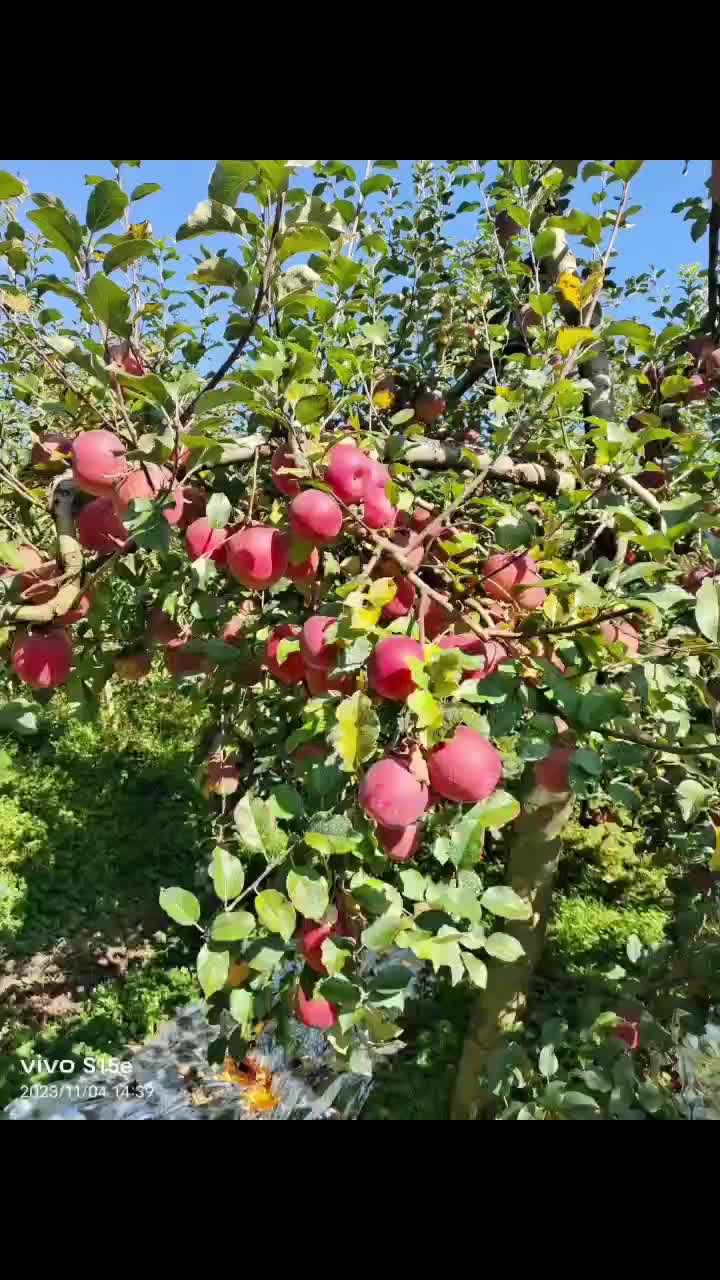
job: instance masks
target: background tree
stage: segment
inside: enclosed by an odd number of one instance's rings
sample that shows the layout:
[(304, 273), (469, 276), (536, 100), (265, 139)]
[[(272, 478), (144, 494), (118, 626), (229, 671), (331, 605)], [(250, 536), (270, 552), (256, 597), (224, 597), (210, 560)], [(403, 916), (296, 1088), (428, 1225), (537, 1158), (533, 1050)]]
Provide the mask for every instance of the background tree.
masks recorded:
[[(612, 274), (641, 161), (414, 161), (414, 199), (403, 199), (395, 161), (369, 161), (362, 179), (343, 161), (218, 161), (207, 194), (175, 237), (199, 242), (188, 298), (172, 284), (179, 251), (132, 217), (157, 184), (127, 182), (139, 161), (109, 161), (111, 177), (91, 176), (83, 223), (53, 195), (28, 196), (20, 179), (0, 173), (2, 219), (2, 617), (7, 693), (1, 723), (27, 733), (39, 704), (62, 686), (79, 716), (94, 716), (109, 679), (142, 680), (156, 653), (195, 707), (211, 708), (214, 730), (199, 747), (216, 830), (203, 892), (163, 887), (160, 901), (176, 924), (202, 933), (197, 972), (219, 1033), (214, 1052), (242, 1058), (258, 1021), (275, 1016), (282, 1035), (289, 1015), (329, 1033), (341, 1062), (361, 1073), (398, 1051), (410, 970), (377, 962), (398, 947), (480, 990), (458, 1078), (455, 1115), (676, 1114), (669, 1065), (668, 950), (631, 935), (628, 970), (604, 977), (610, 1004), (584, 1028), (582, 1088), (562, 1075), (559, 1030), (529, 1067), (523, 1034), (563, 840), (596, 827), (603, 812), (630, 833), (649, 802), (655, 826), (642, 831), (645, 869), (700, 878), (674, 929), (688, 957), (716, 955), (717, 897), (712, 814), (717, 801), (718, 550), (713, 413), (720, 385), (717, 285), (717, 171), (710, 201), (689, 201), (686, 210), (709, 235), (709, 272), (686, 276), (686, 294), (670, 315), (660, 300), (657, 329), (612, 314), (625, 295)], [(475, 237), (454, 243), (451, 224), (459, 211), (478, 215)], [(704, 976), (691, 1014), (701, 1021), (716, 995)], [(214, 255), (204, 242), (220, 234), (232, 240)]]

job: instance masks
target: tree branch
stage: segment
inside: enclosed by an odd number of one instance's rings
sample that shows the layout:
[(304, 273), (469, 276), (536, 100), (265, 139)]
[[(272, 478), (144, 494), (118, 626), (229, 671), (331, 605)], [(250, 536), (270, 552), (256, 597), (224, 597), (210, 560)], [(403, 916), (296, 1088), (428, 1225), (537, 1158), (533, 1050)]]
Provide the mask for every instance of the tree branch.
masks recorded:
[(51, 492), (50, 507), (57, 531), (57, 556), (63, 570), (63, 582), (53, 599), (38, 605), (10, 605), (3, 611), (4, 619), (43, 625), (50, 624), (73, 608), (82, 591), (83, 555), (82, 549), (75, 536), (74, 505), (77, 490), (72, 476), (63, 476), (55, 484)]
[(180, 421), (185, 426), (192, 416), (199, 400), (215, 388), (226, 376), (249, 342), (259, 322), (263, 306), (270, 288), (276, 257), (276, 242), (280, 230), (284, 208), (284, 195), (277, 200), (273, 226), (261, 282), (259, 286), (254, 305), (245, 334), (236, 344), (225, 361), (208, 379), (204, 387), (183, 412)]

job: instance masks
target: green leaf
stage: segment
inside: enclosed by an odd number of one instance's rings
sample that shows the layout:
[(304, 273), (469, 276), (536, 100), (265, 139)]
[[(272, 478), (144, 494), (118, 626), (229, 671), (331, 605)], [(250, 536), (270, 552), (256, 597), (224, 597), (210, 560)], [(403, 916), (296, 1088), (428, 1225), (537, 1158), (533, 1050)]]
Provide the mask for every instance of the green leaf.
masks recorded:
[(495, 933), (485, 940), (484, 947), (488, 954), (497, 959), (507, 963), (516, 963), (524, 954), (524, 950), (520, 942), (514, 936), (503, 933)]
[(622, 713), (624, 699), (622, 691), (618, 689), (595, 688), (581, 697), (579, 709), (579, 719), (583, 727), (593, 730), (599, 730), (609, 721)]
[(234, 822), (242, 843), (249, 851), (263, 853), (269, 861), (279, 858), (285, 853), (287, 846), (287, 836), (278, 826), (275, 818), (267, 803), (248, 792), (238, 803), (234, 812)]
[(443, 722), (443, 711), (440, 704), (428, 690), (416, 689), (406, 701), (409, 708), (417, 718), (419, 729), (439, 727)]
[(123, 214), (129, 203), (127, 195), (116, 181), (110, 180), (104, 180), (96, 185), (92, 190), (87, 204), (86, 221), (89, 231), (96, 232), (110, 226)]
[(234, 287), (246, 281), (247, 277), (239, 263), (234, 258), (226, 256), (218, 256), (209, 258), (202, 262), (188, 278), (192, 282), (204, 285), (215, 285), (223, 287)]
[(130, 299), (126, 292), (102, 273), (97, 273), (91, 280), (87, 288), (87, 299), (98, 321), (113, 333), (123, 337), (129, 337), (131, 333), (131, 326), (129, 318)]
[(464, 867), (469, 868), (481, 859), (483, 853), (485, 836), (487, 826), (478, 812), (481, 806), (477, 805), (457, 819), (451, 827), (447, 841), (447, 848), (443, 850), (456, 868)]
[(665, 399), (669, 399), (685, 395), (690, 388), (690, 381), (686, 376), (679, 374), (667, 376), (661, 383), (661, 394)]
[(541, 1074), (547, 1079), (551, 1079), (557, 1072), (559, 1068), (559, 1063), (552, 1044), (547, 1044), (542, 1049), (539, 1056), (539, 1069)]
[(329, 888), (326, 879), (319, 875), (304, 875), (295, 871), (289, 871), (287, 878), (287, 891), (291, 901), (298, 912), (307, 919), (320, 922), (328, 908), (329, 902)]
[(395, 913), (391, 910), (371, 924), (362, 932), (361, 939), (362, 945), (370, 950), (379, 952), (391, 949), (397, 935), (407, 922), (401, 915)]
[(539, 260), (550, 257), (554, 257), (559, 251), (562, 246), (567, 243), (563, 232), (558, 229), (550, 228), (541, 231), (536, 237), (534, 241), (533, 248), (534, 256)]
[(701, 633), (709, 640), (716, 643), (718, 639), (718, 632), (720, 620), (720, 605), (717, 586), (714, 579), (708, 577), (704, 579), (697, 595), (695, 614), (696, 622)]
[(574, 1091), (568, 1091), (562, 1095), (561, 1104), (564, 1109), (581, 1109), (598, 1110), (599, 1108), (597, 1101), (588, 1095)]
[(400, 873), (400, 877), (403, 885), (403, 896), (413, 901), (422, 902), (425, 900), (425, 895), (428, 884), (428, 880), (415, 870), (407, 870)]
[(520, 804), (513, 796), (502, 790), (496, 790), (488, 799), (473, 807), (468, 816), (474, 815), (476, 820), (489, 829), (500, 829), (516, 819), (520, 812)]
[(217, 896), (226, 903), (230, 900), (238, 897), (243, 890), (245, 879), (244, 869), (239, 859), (221, 847), (215, 847), (209, 868), (209, 875), (213, 883)]
[(127, 239), (122, 240), (112, 247), (105, 257), (103, 264), (104, 271), (106, 275), (119, 268), (126, 267), (132, 262), (151, 255), (154, 251), (154, 244), (148, 240)]
[(79, 252), (82, 246), (83, 234), (82, 229), (76, 218), (62, 207), (54, 205), (48, 205), (28, 212), (27, 217), (40, 231), (51, 246), (65, 255), (74, 270), (78, 271), (80, 267)]
[(169, 407), (175, 403), (172, 393), (159, 376), (150, 372), (139, 377), (119, 372), (116, 376), (121, 385), (131, 390), (136, 394), (158, 405)]
[(309, 425), (325, 415), (328, 405), (328, 400), (326, 394), (319, 394), (303, 397), (295, 407), (295, 416), (301, 425)]
[(13, 175), (6, 171), (0, 171), (0, 201), (8, 200), (23, 196), (25, 192), (25, 184)]
[(330, 975), (335, 975), (341, 972), (347, 962), (351, 957), (351, 945), (348, 939), (343, 940), (340, 946), (330, 937), (323, 942), (321, 950), (321, 956), (323, 964)]
[(521, 898), (510, 886), (494, 886), (485, 891), (480, 903), (485, 909), (493, 914), (507, 919), (527, 921), (532, 918), (532, 909), (530, 903)]
[(362, 181), (360, 188), (363, 196), (368, 197), (373, 194), (387, 191), (392, 187), (394, 180), (390, 174), (376, 174)]
[(361, 1001), (361, 989), (339, 974), (325, 978), (317, 984), (317, 993), (323, 998), (333, 1004), (353, 1010)]
[(181, 226), (176, 233), (176, 240), (181, 241), (198, 237), (224, 233), (244, 235), (246, 228), (241, 216), (229, 206), (216, 200), (207, 200), (198, 204), (186, 223)]
[(130, 198), (130, 202), (136, 202), (150, 195), (160, 191), (162, 189), (160, 185), (156, 183), (144, 183), (135, 187), (131, 193)]
[(200, 903), (195, 895), (179, 887), (161, 890), (159, 900), (160, 906), (171, 919), (182, 926), (191, 926), (199, 922), (201, 911)]
[(626, 952), (628, 959), (632, 964), (636, 964), (641, 957), (643, 952), (643, 946), (639, 937), (633, 933), (628, 937), (626, 945)]
[(368, 696), (359, 691), (343, 700), (336, 711), (336, 723), (330, 736), (333, 747), (340, 757), (342, 770), (348, 773), (355, 773), (359, 765), (371, 757), (377, 744), (380, 728), (379, 721)]
[(653, 331), (647, 326), (631, 320), (610, 323), (604, 331), (605, 336), (612, 337), (626, 337), (642, 350), (647, 350), (653, 341)]
[(30, 702), (21, 700), (12, 700), (0, 706), (0, 728), (14, 733), (21, 737), (32, 736), (38, 732), (37, 710), (36, 705)]
[(532, 293), (529, 299), (531, 307), (538, 317), (544, 317), (550, 314), (554, 305), (554, 298), (549, 294), (542, 294)]
[(644, 163), (644, 160), (615, 160), (614, 172), (621, 178), (623, 182), (627, 183), (637, 174)]
[(207, 945), (203, 945), (197, 957), (197, 976), (206, 999), (208, 1000), (215, 994), (223, 989), (228, 977), (230, 965), (230, 955), (229, 951), (217, 952), (210, 951)]
[(229, 1006), (231, 1016), (240, 1026), (245, 1031), (249, 1033), (254, 1013), (254, 998), (253, 993), (247, 990), (236, 989), (231, 992)]
[(289, 228), (278, 241), (278, 261), (282, 263), (298, 253), (326, 252), (332, 247), (332, 243), (327, 234), (321, 227), (305, 224), (305, 225)]
[(477, 957), (467, 952), (462, 952), (462, 960), (470, 978), (474, 985), (483, 990), (487, 989), (488, 973), (487, 967), (484, 962)]
[(252, 913), (245, 911), (237, 911), (219, 914), (212, 924), (212, 939), (216, 942), (230, 942), (243, 941), (251, 935), (256, 926), (256, 920)]
[(210, 179), (209, 188), (210, 199), (228, 206), (235, 206), (239, 195), (243, 192), (248, 191), (257, 179), (258, 173), (256, 162), (252, 160), (220, 160), (216, 164)]
[(678, 784), (676, 790), (676, 802), (685, 823), (689, 824), (694, 821), (706, 804), (708, 793), (703, 785), (695, 779), (687, 778)]
[[(304, 815), (305, 808), (302, 796), (295, 788), (287, 784), (280, 784), (271, 794), (268, 803), (275, 817), (280, 821), (291, 821)], [(278, 650), (278, 657), (281, 662), (280, 650)]]
[(296, 928), (296, 912), (294, 907), (283, 894), (274, 890), (266, 890), (257, 895), (255, 906), (258, 917), (270, 932), (279, 934), (286, 943), (290, 941)]
[(225, 528), (229, 522), (232, 514), (232, 505), (227, 496), (223, 493), (214, 493), (207, 504), (206, 514), (206, 518), (211, 528), (220, 530)]

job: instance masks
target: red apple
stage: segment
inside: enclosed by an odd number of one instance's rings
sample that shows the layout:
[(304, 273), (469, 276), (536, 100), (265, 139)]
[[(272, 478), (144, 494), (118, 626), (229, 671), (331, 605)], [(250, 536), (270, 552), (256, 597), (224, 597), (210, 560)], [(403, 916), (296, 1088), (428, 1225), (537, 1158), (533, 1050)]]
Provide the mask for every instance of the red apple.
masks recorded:
[(336, 496), (348, 505), (356, 504), (363, 501), (370, 486), (373, 473), (373, 463), (369, 456), (351, 444), (334, 446), (329, 455), (326, 479)]
[(289, 514), (292, 532), (298, 539), (314, 546), (328, 545), (336, 541), (342, 529), (343, 519), (342, 511), (333, 497), (318, 490), (305, 490), (292, 501)]
[(273, 586), (285, 576), (288, 564), (288, 554), (286, 541), (277, 529), (261, 526), (254, 526), (233, 534), (226, 543), (228, 568), (233, 576), (245, 587), (250, 590), (264, 591)]
[(431, 425), (439, 418), (445, 415), (447, 411), (447, 402), (443, 396), (438, 393), (424, 392), (419, 395), (414, 405), (415, 416), (426, 425)]
[(600, 631), (606, 641), (613, 644), (622, 644), (630, 655), (634, 655), (638, 653), (640, 642), (639, 632), (628, 622), (621, 620), (616, 623), (608, 620), (600, 623)]
[(392, 621), (408, 615), (414, 606), (417, 596), (416, 588), (407, 578), (397, 578), (397, 595), (383, 608), (382, 617), (388, 621)]
[(489, 558), (482, 569), (482, 585), (484, 593), (492, 598), (505, 602), (512, 602), (520, 611), (528, 611), (541, 607), (546, 597), (541, 578), (530, 555), (516, 555), (509, 553), (500, 553)]
[(536, 763), (534, 770), (535, 784), (551, 792), (558, 793), (563, 793), (570, 790), (569, 770), (575, 751), (575, 746), (554, 748), (547, 757)]
[(387, 856), (393, 861), (400, 863), (404, 863), (412, 859), (420, 844), (420, 833), (418, 827), (414, 825), (403, 828), (386, 828), (381, 826), (377, 826), (377, 838)]
[(301, 683), (305, 677), (305, 664), (302, 654), (299, 650), (294, 651), (287, 656), (284, 662), (279, 662), (278, 651), (282, 640), (299, 640), (301, 636), (301, 631), (299, 627), (290, 624), (286, 624), (276, 628), (267, 643), (265, 657), (265, 665), (272, 675), (283, 684), (290, 685)]
[(327, 630), (337, 624), (337, 618), (327, 616), (317, 615), (308, 620), (303, 627), (301, 645), (302, 655), (307, 666), (319, 669), (326, 672), (334, 668), (337, 662), (338, 651), (336, 643), (327, 643), (325, 636)]
[(280, 473), (284, 468), (296, 469), (296, 464), (291, 451), (287, 446), (280, 446), (273, 455), (271, 465), (273, 482), (278, 491), (286, 497), (292, 499), (301, 493), (301, 486), (297, 478), (291, 475)]
[(484, 659), (484, 666), (477, 669), (461, 671), (461, 680), (483, 680), (494, 674), (503, 662), (508, 660), (507, 651), (495, 640), (484, 641), (473, 634), (456, 636), (447, 636), (439, 640), (439, 647), (446, 650), (459, 650), (473, 656), (477, 656)]
[(227, 529), (213, 529), (206, 518), (202, 517), (191, 524), (186, 533), (186, 543), (191, 562), (201, 559), (212, 559), (216, 564), (221, 565), (225, 564), (226, 555)]
[(86, 493), (101, 497), (112, 497), (113, 484), (127, 472), (126, 446), (120, 438), (107, 430), (92, 430), (83, 433), (75, 438), (72, 445), (72, 464), (75, 481), (79, 489)]
[(49, 630), (23, 631), (17, 633), (13, 646), (11, 659), (13, 670), (22, 682), (31, 688), (39, 690), (51, 689), (64, 684), (68, 680), (73, 664), (73, 649), (66, 631), (60, 627)]
[(480, 734), (466, 726), (460, 726), (449, 741), (435, 749), (428, 758), (429, 779), (433, 790), (446, 799), (460, 803), (478, 803), (488, 798), (496, 789), (502, 777), (502, 760), (495, 748)]
[(428, 799), (428, 788), (417, 780), (404, 764), (394, 758), (385, 758), (372, 766), (364, 776), (359, 789), (359, 802), (365, 813), (384, 828), (406, 828), (414, 825), (426, 810)]
[(406, 636), (391, 636), (379, 642), (370, 659), (368, 674), (370, 685), (381, 697), (389, 700), (405, 702), (417, 688), (407, 659), (415, 659), (420, 662), (424, 663), (424, 649), (418, 642)]
[(339, 1009), (327, 1001), (319, 997), (311, 999), (306, 996), (299, 986), (296, 1001), (296, 1016), (303, 1025), (318, 1030), (329, 1030), (337, 1024), (339, 1015)]
[(128, 532), (116, 511), (111, 498), (97, 498), (82, 506), (77, 518), (77, 532), (78, 540), (85, 549), (105, 555), (114, 553), (126, 547), (128, 540)]

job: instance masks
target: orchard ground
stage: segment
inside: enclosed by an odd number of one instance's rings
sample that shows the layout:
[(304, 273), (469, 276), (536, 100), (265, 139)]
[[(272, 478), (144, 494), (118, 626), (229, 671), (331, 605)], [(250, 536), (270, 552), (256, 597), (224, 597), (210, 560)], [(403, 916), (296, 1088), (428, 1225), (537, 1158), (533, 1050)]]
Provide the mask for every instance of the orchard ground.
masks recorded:
[[(113, 683), (111, 707), (103, 706), (101, 724), (74, 723), (62, 693), (47, 708), (40, 741), (21, 742), (7, 734), (0, 744), (0, 1106), (10, 1101), (28, 1081), (20, 1059), (117, 1054), (142, 1043), (178, 1008), (202, 996), (194, 972), (194, 945), (171, 927), (157, 903), (158, 883), (191, 882), (210, 820), (207, 803), (193, 783), (194, 739), (203, 729), (201, 716), (189, 716), (187, 700), (158, 676), (140, 686)], [(565, 851), (564, 886), (550, 930), (551, 946), (536, 984), (538, 1001), (531, 1034), (539, 1044), (544, 1021), (561, 1015), (574, 1021), (583, 1002), (603, 1002), (603, 982), (596, 974), (622, 962), (633, 934), (652, 946), (664, 940), (673, 911), (662, 872), (653, 883), (641, 861), (622, 863), (631, 851), (615, 828), (603, 861), (593, 864), (595, 880), (578, 874), (577, 851), (585, 851), (607, 827), (573, 828)], [(434, 996), (409, 1010), (406, 1051), (378, 1076), (364, 1119), (446, 1119), (471, 997), (441, 976)], [(612, 874), (613, 858), (623, 895), (638, 903), (630, 908), (615, 900), (601, 877)]]

